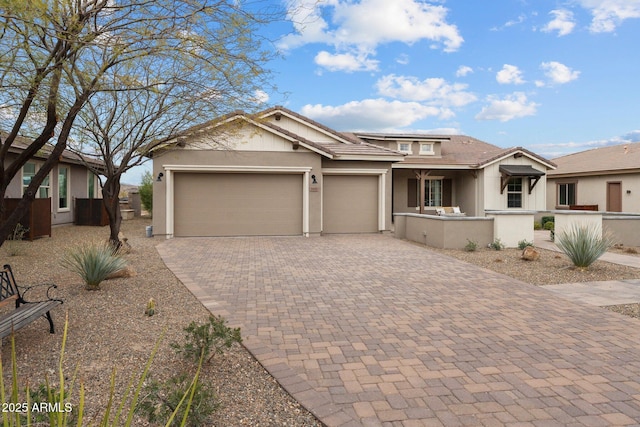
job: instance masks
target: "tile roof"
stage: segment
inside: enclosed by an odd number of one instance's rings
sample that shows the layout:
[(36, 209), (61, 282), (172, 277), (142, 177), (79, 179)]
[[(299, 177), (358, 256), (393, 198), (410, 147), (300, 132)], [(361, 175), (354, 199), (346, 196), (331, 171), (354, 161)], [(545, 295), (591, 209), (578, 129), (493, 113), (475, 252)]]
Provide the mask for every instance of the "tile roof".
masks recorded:
[(441, 140), (441, 156), (407, 156), (402, 164), (449, 166), (467, 166), (471, 168), (482, 167), (512, 153), (521, 152), (546, 164), (553, 167), (554, 163), (532, 152), (521, 147), (514, 147), (505, 149), (469, 136), (463, 135), (400, 134), (366, 133), (357, 133), (356, 135), (364, 139), (385, 139), (389, 140), (398, 139), (409, 139), (414, 138), (428, 140)]
[[(61, 156), (61, 161), (67, 163), (84, 165), (86, 163), (101, 170), (105, 163), (99, 159), (80, 155), (71, 151), (72, 150), (65, 149)], [(9, 152), (18, 153), (23, 151), (32, 143), (32, 139), (24, 136), (17, 136), (9, 149)], [(38, 153), (33, 157), (37, 159), (47, 159), (50, 155), (53, 149), (53, 144), (47, 142)], [(3, 142), (8, 135), (8, 133), (4, 131), (0, 131), (0, 137)]]
[(559, 157), (552, 160), (558, 165), (556, 170), (549, 173), (550, 176), (571, 174), (576, 175), (584, 174), (585, 175), (593, 174), (612, 173), (624, 171), (632, 171), (636, 172), (640, 171), (640, 142), (636, 142), (592, 149)]

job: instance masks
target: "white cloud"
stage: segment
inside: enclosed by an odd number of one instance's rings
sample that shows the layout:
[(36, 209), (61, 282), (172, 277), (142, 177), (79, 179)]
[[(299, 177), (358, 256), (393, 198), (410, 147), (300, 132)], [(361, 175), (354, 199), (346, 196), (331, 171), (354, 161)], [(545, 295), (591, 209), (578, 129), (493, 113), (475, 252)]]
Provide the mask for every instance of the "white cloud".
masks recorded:
[(450, 84), (441, 78), (428, 78), (421, 81), (414, 77), (402, 76), (397, 76), (393, 74), (382, 77), (377, 81), (376, 86), (380, 94), (387, 97), (410, 101), (428, 102), (432, 105), (460, 107), (478, 100), (475, 95), (466, 91), (468, 85), (456, 83)]
[(625, 19), (640, 18), (640, 0), (579, 0), (579, 4), (590, 11), (593, 18), (590, 27), (590, 31), (595, 33), (606, 32), (613, 32)]
[(332, 54), (326, 51), (320, 51), (315, 58), (315, 63), (331, 71), (344, 71), (348, 72), (361, 71), (374, 71), (378, 69), (379, 61), (368, 59), (367, 54), (361, 54), (355, 55), (350, 53)]
[(378, 45), (393, 42), (412, 44), (422, 40), (429, 40), (437, 47), (449, 52), (455, 51), (463, 44), (463, 39), (455, 25), (446, 22), (447, 11), (445, 7), (416, 0), (361, 0), (357, 2), (349, 0), (329, 0), (321, 2), (313, 0), (291, 0), (288, 9), (288, 18), (293, 22), (295, 33), (283, 37), (277, 46), (284, 50), (288, 50), (311, 43), (323, 43), (334, 47), (338, 55), (346, 52), (373, 53)]
[(537, 111), (537, 104), (528, 100), (525, 94), (521, 92), (516, 92), (501, 99), (494, 97), (489, 97), (489, 105), (484, 107), (475, 117), (478, 120), (497, 120), (504, 122), (517, 118), (535, 115)]
[(564, 64), (554, 61), (550, 62), (545, 62), (541, 64), (540, 68), (544, 71), (545, 75), (549, 78), (552, 84), (564, 84), (577, 79), (581, 72), (572, 70)]
[(555, 18), (542, 28), (542, 31), (546, 32), (550, 32), (557, 31), (559, 36), (563, 36), (567, 35), (571, 33), (575, 27), (575, 23), (573, 14), (571, 11), (564, 9), (552, 10), (549, 14)]
[(460, 66), (457, 70), (455, 75), (457, 76), (455, 77), (463, 77), (471, 73), (473, 73), (473, 69), (471, 67), (467, 66)]
[(301, 115), (309, 117), (337, 130), (365, 131), (382, 131), (410, 126), (414, 122), (433, 116), (440, 116), (441, 110), (436, 107), (423, 105), (417, 102), (390, 101), (382, 99), (367, 99), (360, 101), (354, 101), (338, 106), (327, 106), (319, 104), (302, 106)]
[(522, 73), (517, 66), (515, 66), (508, 64), (504, 64), (502, 69), (496, 75), (496, 80), (501, 84), (522, 84), (525, 82), (522, 77)]
[(257, 103), (263, 104), (268, 102), (270, 97), (269, 96), (265, 91), (261, 90), (256, 90), (254, 93), (254, 98)]
[(401, 54), (396, 58), (396, 62), (402, 65), (406, 65), (409, 64), (410, 60), (408, 55), (406, 54)]

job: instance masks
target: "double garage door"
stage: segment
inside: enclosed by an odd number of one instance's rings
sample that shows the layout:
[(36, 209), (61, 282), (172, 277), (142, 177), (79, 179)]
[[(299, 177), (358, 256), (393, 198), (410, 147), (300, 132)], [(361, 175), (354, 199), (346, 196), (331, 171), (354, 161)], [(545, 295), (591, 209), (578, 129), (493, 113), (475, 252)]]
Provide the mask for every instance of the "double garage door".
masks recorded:
[[(174, 235), (179, 237), (196, 236), (248, 236), (303, 235), (303, 174), (247, 173), (193, 173), (181, 172), (174, 175)], [(378, 177), (367, 175), (326, 175), (323, 180), (323, 233), (358, 233), (378, 231)]]

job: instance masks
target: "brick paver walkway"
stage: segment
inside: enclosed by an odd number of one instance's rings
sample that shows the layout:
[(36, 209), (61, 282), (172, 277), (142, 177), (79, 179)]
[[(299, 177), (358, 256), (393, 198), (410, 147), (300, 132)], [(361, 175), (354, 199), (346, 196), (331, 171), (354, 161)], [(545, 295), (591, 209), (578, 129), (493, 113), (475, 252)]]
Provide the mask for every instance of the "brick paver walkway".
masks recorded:
[(611, 426), (640, 425), (640, 322), (606, 310), (562, 299), (550, 292), (386, 236), (364, 235), (314, 238), (234, 238), (172, 239), (157, 247), (169, 268), (213, 313), (224, 315), (233, 326), (241, 326), (246, 347), (294, 397), (329, 426)]

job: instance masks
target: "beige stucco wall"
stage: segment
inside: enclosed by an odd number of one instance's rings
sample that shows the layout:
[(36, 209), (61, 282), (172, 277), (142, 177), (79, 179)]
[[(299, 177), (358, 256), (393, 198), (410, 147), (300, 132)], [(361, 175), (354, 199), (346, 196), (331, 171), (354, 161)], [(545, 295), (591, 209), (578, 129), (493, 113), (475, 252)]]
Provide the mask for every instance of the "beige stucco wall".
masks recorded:
[(557, 209), (557, 184), (567, 182), (576, 182), (576, 204), (581, 205), (598, 205), (599, 210), (604, 211), (607, 207), (606, 193), (607, 191), (607, 182), (622, 182), (622, 212), (635, 213), (640, 213), (640, 174), (617, 174), (615, 175), (603, 175), (587, 177), (573, 178), (556, 178), (550, 177), (547, 181), (547, 188), (546, 209)]
[(494, 223), (493, 236), (494, 240), (499, 239), (502, 244), (508, 248), (514, 248), (518, 247), (520, 241), (526, 241), (532, 243), (534, 240), (534, 230), (533, 226), (534, 218), (534, 211), (512, 211), (492, 212), (487, 212), (487, 218), (494, 218)]
[(603, 216), (603, 231), (611, 235), (615, 244), (621, 244), (627, 246), (640, 246), (640, 216)]
[[(319, 155), (300, 148), (298, 151), (288, 153), (280, 152), (225, 151), (217, 150), (182, 150), (178, 149), (165, 152), (154, 157), (153, 162), (153, 174), (154, 180), (161, 171), (166, 176), (167, 172), (162, 165), (177, 165), (186, 166), (190, 165), (239, 166), (300, 167), (311, 167), (310, 175), (321, 176), (321, 163)], [(166, 207), (166, 187), (167, 179), (165, 178), (160, 182), (154, 181), (153, 226), (153, 235), (166, 235), (166, 225), (167, 218)], [(321, 192), (312, 190), (309, 194), (309, 232), (313, 234), (321, 232)]]
[(452, 249), (462, 249), (471, 241), (475, 241), (481, 247), (485, 246), (493, 241), (493, 219), (489, 218), (469, 217), (443, 217), (431, 215), (409, 214), (396, 214), (395, 237), (404, 239), (424, 244), (432, 247)]
[[(529, 165), (538, 170), (546, 172), (546, 166), (526, 156), (522, 156), (517, 158), (510, 156), (509, 157), (489, 165), (484, 168), (483, 178), (484, 182), (483, 189), (484, 203), (484, 209), (489, 210), (502, 210), (507, 209), (507, 188), (500, 195), (501, 181), (501, 175), (499, 168), (501, 164), (510, 165)], [(541, 177), (530, 195), (528, 191), (528, 178), (523, 177), (522, 207), (517, 209), (528, 210), (542, 210), (546, 209), (546, 175)]]
[(329, 142), (336, 143), (335, 137), (330, 136), (324, 131), (310, 127), (309, 123), (302, 123), (297, 120), (290, 119), (288, 116), (282, 115), (279, 120), (276, 120), (276, 116), (272, 115), (264, 119), (266, 122), (270, 122), (277, 126), (290, 131), (309, 140), (316, 142)]

